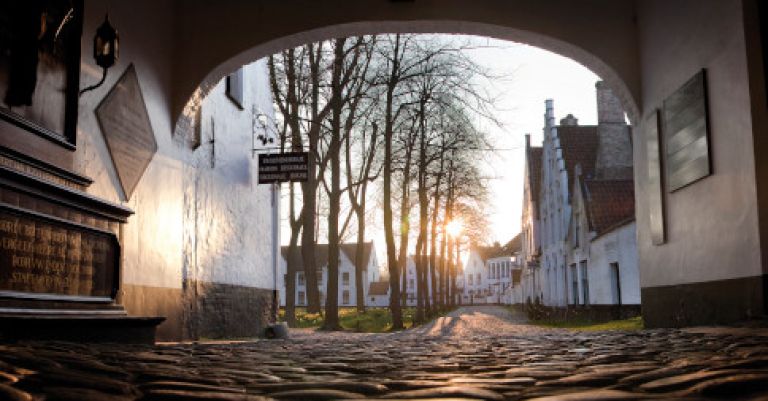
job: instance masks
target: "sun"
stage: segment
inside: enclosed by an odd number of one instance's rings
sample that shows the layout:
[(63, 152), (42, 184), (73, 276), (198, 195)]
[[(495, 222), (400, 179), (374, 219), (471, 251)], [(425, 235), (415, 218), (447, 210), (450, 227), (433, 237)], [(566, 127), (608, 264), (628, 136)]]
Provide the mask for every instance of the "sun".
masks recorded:
[(463, 227), (463, 224), (461, 220), (456, 219), (451, 221), (446, 225), (446, 231), (449, 235), (453, 237), (457, 237), (462, 231)]

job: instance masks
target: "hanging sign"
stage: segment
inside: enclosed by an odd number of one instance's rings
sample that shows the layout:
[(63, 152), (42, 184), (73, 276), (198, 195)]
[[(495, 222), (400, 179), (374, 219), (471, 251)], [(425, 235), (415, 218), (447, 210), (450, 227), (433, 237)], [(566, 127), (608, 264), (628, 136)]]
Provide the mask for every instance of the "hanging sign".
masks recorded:
[(307, 181), (308, 177), (308, 161), (309, 157), (308, 152), (288, 152), (290, 153), (270, 154), (263, 154), (259, 155), (258, 164), (258, 184), (264, 184), (297, 181)]

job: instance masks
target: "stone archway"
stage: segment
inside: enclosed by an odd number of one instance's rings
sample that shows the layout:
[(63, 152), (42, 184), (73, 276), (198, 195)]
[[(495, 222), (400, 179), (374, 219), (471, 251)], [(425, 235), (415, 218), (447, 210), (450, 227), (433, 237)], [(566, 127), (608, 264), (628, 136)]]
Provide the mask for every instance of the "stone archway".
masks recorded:
[(286, 48), (335, 37), (382, 33), (440, 33), (484, 36), (532, 45), (575, 60), (599, 75), (619, 95), (632, 123), (638, 122), (640, 82), (633, 6), (602, 0), (595, 0), (590, 7), (577, 6), (568, 1), (549, 2), (545, 5), (535, 1), (524, 1), (505, 4), (488, 0), (473, 3), (471, 8), (461, 1), (442, 1), (438, 4), (385, 2), (352, 5), (342, 1), (334, 1), (319, 7), (314, 3), (305, 4), (300, 13), (293, 7), (271, 3), (254, 5), (249, 2), (225, 2), (213, 9), (196, 3), (182, 10), (183, 17), (176, 29), (179, 50), (174, 77), (173, 115), (175, 120), (174, 137), (186, 138), (194, 122), (194, 116), (201, 100), (225, 75), (246, 64)]

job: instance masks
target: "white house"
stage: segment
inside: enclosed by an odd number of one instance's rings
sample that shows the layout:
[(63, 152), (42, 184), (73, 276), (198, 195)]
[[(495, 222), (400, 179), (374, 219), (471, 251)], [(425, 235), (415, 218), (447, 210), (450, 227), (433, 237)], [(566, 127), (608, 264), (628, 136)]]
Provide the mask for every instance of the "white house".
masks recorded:
[(389, 281), (376, 281), (370, 283), (369, 286), (368, 292), (366, 296), (366, 306), (375, 307), (389, 307), (390, 287)]
[(470, 248), (466, 262), (458, 279), (462, 304), (495, 303), (507, 303), (505, 294), (514, 284), (514, 272), (517, 271), (517, 281), (519, 285), (520, 269), (520, 246), (522, 237), (518, 236), (503, 246), (499, 245), (491, 246), (474, 246)]
[[(415, 256), (411, 255), (406, 258), (405, 274), (401, 281), (401, 289), (405, 288), (405, 295), (406, 299), (405, 306), (417, 306), (417, 282), (416, 269)], [(427, 280), (428, 287), (427, 292), (428, 296), (431, 297), (432, 291), (432, 285), (431, 280)], [(428, 266), (429, 261), (425, 261), (425, 266)]]
[(639, 304), (639, 277), (637, 265), (637, 248), (635, 239), (632, 152), (629, 127), (626, 123), (621, 103), (604, 83), (598, 82), (596, 86), (598, 118), (598, 125), (581, 126), (576, 118), (569, 114), (556, 126), (552, 99), (546, 101), (544, 140), (541, 148), (531, 147), (527, 136), (523, 220), (523, 247), (522, 299), (526, 302), (537, 302), (554, 307), (565, 307), (569, 305), (612, 304)]
[(582, 179), (578, 168), (574, 186), (573, 207), (574, 211), (568, 243), (571, 250), (568, 260), (569, 264), (570, 299), (568, 304), (591, 305), (640, 305), (640, 298), (634, 211), (634, 184), (632, 180), (598, 180)]
[[(356, 306), (355, 267), (354, 263), (357, 246), (355, 242), (341, 245), (339, 269), (338, 306)], [(368, 295), (369, 284), (379, 280), (379, 267), (373, 242), (367, 242), (362, 245), (364, 249), (364, 269), (363, 282), (364, 296)], [(328, 274), (328, 244), (317, 244), (315, 248), (316, 262), (319, 267), (317, 275), (321, 304), (325, 305)], [(305, 306), (307, 302), (307, 284), (304, 272), (304, 266), (301, 256), (301, 247), (297, 245), (295, 260), (299, 263), (296, 267), (296, 287), (295, 292), (296, 306)], [(280, 305), (285, 307), (287, 263), (288, 247), (284, 245), (281, 249), (279, 286), (280, 290)]]

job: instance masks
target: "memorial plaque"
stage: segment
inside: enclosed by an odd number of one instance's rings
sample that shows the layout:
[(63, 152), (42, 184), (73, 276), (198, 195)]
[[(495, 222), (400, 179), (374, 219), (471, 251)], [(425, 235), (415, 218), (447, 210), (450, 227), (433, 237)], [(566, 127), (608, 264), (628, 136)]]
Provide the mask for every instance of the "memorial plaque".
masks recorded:
[(272, 154), (265, 154), (259, 155), (258, 165), (259, 169), (258, 180), (259, 184), (296, 181), (306, 181), (308, 177), (308, 163), (309, 157), (308, 152), (288, 152), (290, 153)]
[(127, 200), (131, 198), (132, 193), (157, 150), (157, 146), (134, 66), (131, 64), (96, 109), (96, 113), (101, 129), (106, 141), (122, 187)]
[(0, 296), (13, 297), (86, 300), (91, 299), (113, 299), (117, 286), (119, 259), (119, 245), (114, 234), (34, 212), (30, 212), (0, 203)]
[(245, 69), (241, 68), (226, 77), (226, 95), (239, 109), (243, 110), (244, 100), (244, 70)]
[(665, 152), (666, 179), (669, 191), (674, 191), (711, 174), (711, 167), (709, 153), (707, 112), (705, 72), (701, 71), (663, 102), (663, 132)]
[(662, 245), (665, 241), (664, 203), (663, 196), (662, 173), (660, 156), (661, 152), (659, 138), (659, 125), (660, 119), (658, 110), (654, 110), (646, 119), (644, 123), (646, 142), (646, 149), (648, 180), (648, 199), (651, 237), (653, 245)]

